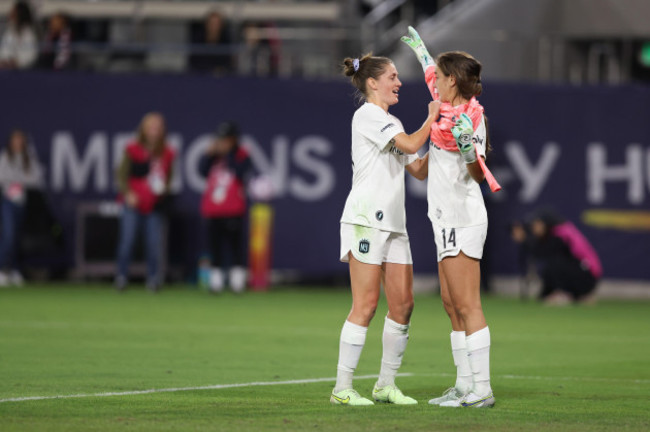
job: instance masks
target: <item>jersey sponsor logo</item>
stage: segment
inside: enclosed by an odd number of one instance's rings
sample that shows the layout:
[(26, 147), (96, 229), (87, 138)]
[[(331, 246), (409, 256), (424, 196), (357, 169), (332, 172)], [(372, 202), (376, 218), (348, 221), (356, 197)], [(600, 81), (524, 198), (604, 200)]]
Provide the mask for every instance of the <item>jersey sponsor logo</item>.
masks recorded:
[(393, 145), (389, 150), (389, 152), (400, 156), (403, 156), (404, 154), (403, 152)]
[(365, 239), (361, 239), (359, 243), (359, 252), (364, 254), (369, 252), (370, 243), (369, 240)]
[(482, 137), (474, 136), (473, 135), (472, 141), (474, 144), (478, 144), (483, 145), (483, 141), (484, 141)]
[(384, 214), (383, 215), (383, 211), (380, 210), (375, 213), (376, 220), (377, 219), (379, 221), (383, 220)]
[(382, 133), (387, 130), (395, 126), (395, 124), (394, 123), (390, 123), (386, 125), (379, 131)]

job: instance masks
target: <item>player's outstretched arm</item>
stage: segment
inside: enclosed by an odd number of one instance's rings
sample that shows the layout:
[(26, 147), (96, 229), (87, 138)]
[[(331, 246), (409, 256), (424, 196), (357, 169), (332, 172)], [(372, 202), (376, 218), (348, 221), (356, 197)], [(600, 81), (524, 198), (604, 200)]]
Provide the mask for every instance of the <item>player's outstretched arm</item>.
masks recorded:
[(440, 101), (431, 101), (428, 106), (429, 111), (427, 118), (419, 130), (409, 135), (405, 133), (400, 133), (393, 138), (395, 146), (404, 153), (411, 154), (415, 154), (428, 138), (429, 136), (432, 123), (438, 118), (440, 110)]
[(403, 42), (413, 50), (422, 66), (424, 72), (430, 66), (435, 66), (435, 62), (433, 58), (429, 53), (424, 43), (420, 37), (418, 33), (413, 27), (409, 26), (408, 29), (408, 36), (401, 37), (401, 41)]

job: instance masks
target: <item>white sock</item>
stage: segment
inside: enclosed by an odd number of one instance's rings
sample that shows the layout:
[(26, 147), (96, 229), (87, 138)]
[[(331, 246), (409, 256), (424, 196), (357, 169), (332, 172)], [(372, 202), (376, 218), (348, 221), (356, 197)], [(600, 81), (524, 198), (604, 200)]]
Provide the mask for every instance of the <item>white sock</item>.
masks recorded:
[(230, 268), (229, 275), (229, 280), (231, 289), (236, 293), (240, 293), (244, 291), (246, 287), (246, 269), (243, 267), (235, 266)]
[(210, 290), (213, 292), (218, 293), (222, 291), (224, 286), (224, 276), (223, 271), (219, 268), (212, 268), (210, 272)]
[(400, 324), (386, 317), (385, 322), (383, 336), (383, 354), (379, 378), (376, 386), (380, 388), (389, 385), (394, 385), (395, 377), (401, 365), (403, 355), (407, 346), (409, 325), (407, 324)]
[(464, 394), (468, 392), (472, 389), (473, 381), (473, 375), (470, 367), (467, 348), (465, 331), (452, 331), (450, 335), (453, 360), (457, 370), (457, 376), (455, 386), (460, 392)]
[(365, 341), (368, 328), (354, 324), (346, 320), (341, 331), (340, 341), (339, 358), (337, 368), (337, 377), (334, 394), (344, 390), (352, 388), (352, 381), (354, 372), (358, 364)]
[(486, 327), (466, 337), (467, 348), (469, 361), (473, 376), (473, 393), (481, 397), (488, 395), (491, 391), (489, 365), (490, 337), (489, 327)]

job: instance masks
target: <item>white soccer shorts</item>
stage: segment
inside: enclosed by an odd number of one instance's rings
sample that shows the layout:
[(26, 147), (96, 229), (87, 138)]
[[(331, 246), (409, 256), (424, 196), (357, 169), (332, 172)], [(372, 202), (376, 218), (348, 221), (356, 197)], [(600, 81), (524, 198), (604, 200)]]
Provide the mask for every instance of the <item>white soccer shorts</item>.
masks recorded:
[(341, 238), (340, 261), (349, 263), (348, 252), (351, 252), (355, 259), (367, 264), (380, 265), (385, 262), (400, 264), (412, 264), (412, 258), (408, 234), (391, 232), (363, 226), (344, 223), (341, 223), (340, 234)]
[(483, 249), (487, 234), (487, 223), (470, 227), (454, 228), (443, 228), (433, 225), (433, 229), (437, 252), (437, 261), (440, 262), (444, 257), (457, 256), (461, 251), (466, 255), (472, 258), (481, 260), (483, 253)]

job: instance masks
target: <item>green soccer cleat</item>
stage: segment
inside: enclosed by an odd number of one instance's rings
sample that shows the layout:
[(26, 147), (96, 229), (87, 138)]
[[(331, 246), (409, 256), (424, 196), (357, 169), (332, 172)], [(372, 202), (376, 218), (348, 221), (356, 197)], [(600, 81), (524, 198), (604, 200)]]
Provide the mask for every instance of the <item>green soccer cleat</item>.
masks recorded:
[(448, 401), (440, 404), (439, 406), (444, 407), (485, 408), (489, 408), (495, 406), (495, 399), (492, 392), (485, 396), (479, 396), (472, 392), (457, 400)]
[(332, 393), (330, 398), (330, 402), (335, 405), (363, 406), (374, 405), (372, 401), (359, 395), (357, 391), (353, 389), (347, 389), (341, 391), (337, 393)]
[(451, 387), (446, 390), (441, 397), (431, 399), (427, 403), (434, 405), (440, 405), (443, 403), (451, 401), (459, 401), (466, 395), (455, 387)]
[(373, 399), (378, 402), (385, 403), (389, 403), (399, 405), (411, 405), (418, 404), (416, 400), (410, 397), (406, 396), (394, 385), (390, 385), (379, 388), (375, 384), (372, 394)]

